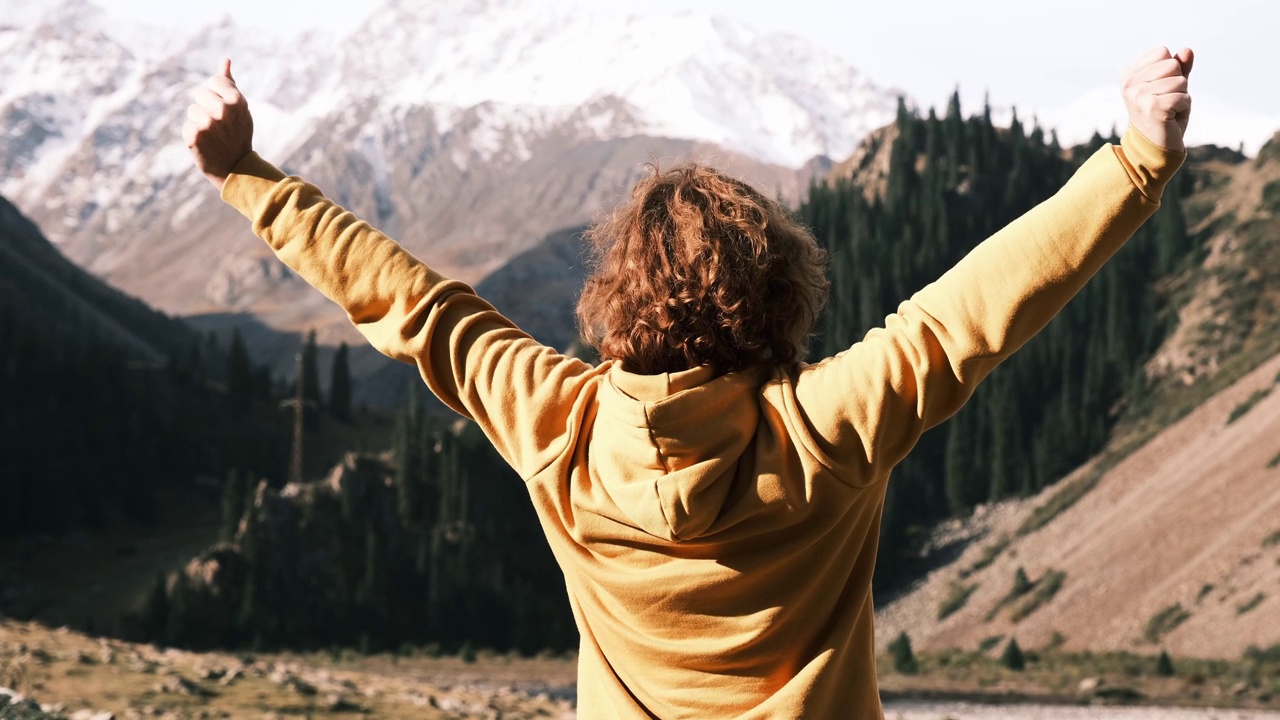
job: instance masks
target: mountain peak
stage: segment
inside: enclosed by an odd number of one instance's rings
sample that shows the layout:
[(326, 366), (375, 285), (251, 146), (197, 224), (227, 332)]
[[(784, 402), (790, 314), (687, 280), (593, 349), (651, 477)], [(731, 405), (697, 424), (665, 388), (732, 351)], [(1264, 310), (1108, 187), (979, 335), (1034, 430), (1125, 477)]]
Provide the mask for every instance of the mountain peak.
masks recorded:
[(639, 130), (650, 134), (707, 141), (743, 151), (763, 161), (798, 167), (814, 156), (844, 157), (869, 130), (889, 122), (899, 93), (879, 88), (843, 60), (793, 36), (762, 32), (731, 19), (694, 11), (659, 16), (630, 14), (613, 6), (565, 0), (535, 5), (508, 0), (473, 0), (460, 4), (395, 0), (377, 10), (347, 38), (341, 50), (344, 85), (363, 88), (401, 106), (432, 105), (466, 109), (486, 102), (511, 108), (522, 119), (530, 109), (563, 117), (602, 98), (618, 98), (641, 120)]
[[(281, 327), (309, 323), (328, 307), (302, 297), (300, 285), (277, 273), (244, 227), (234, 225), (192, 166), (179, 132), (192, 89), (230, 56), (255, 118), (254, 148), (287, 169), (320, 184), (329, 195), (417, 250), (430, 248), (437, 269), (473, 282), (559, 228), (583, 224), (626, 191), (649, 158), (697, 157), (794, 199), (813, 157), (846, 157), (867, 132), (892, 120), (898, 93), (880, 88), (837, 56), (791, 36), (768, 32), (699, 11), (660, 15), (584, 0), (519, 1), (515, 0), (389, 0), (337, 35), (303, 39), (289, 27), (264, 27), (241, 17), (174, 32), (147, 30), (86, 0), (66, 0), (56, 23), (38, 31), (0, 27), (0, 106), (7, 133), (0, 140), (0, 185), (72, 259), (172, 312), (289, 307)], [(97, 21), (109, 34), (67, 31)]]

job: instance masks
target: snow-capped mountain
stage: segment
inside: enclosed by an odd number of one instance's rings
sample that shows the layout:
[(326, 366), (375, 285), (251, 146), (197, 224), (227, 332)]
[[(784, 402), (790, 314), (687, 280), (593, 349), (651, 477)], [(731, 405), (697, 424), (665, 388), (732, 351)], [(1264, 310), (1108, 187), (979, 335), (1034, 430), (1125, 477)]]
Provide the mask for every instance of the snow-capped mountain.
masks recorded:
[[(608, 98), (620, 99), (631, 112), (620, 125), (612, 112), (593, 116), (589, 128), (604, 136), (638, 133), (709, 141), (765, 162), (797, 167), (814, 156), (844, 157), (867, 131), (890, 120), (896, 97), (879, 89), (841, 59), (792, 36), (764, 33), (728, 19), (693, 13), (662, 17), (623, 14), (605, 4), (580, 0), (532, 3), (525, 0), (467, 0), (456, 2), (393, 0), (368, 20), (342, 48), (342, 85), (369, 88), (393, 106), (427, 105), (464, 109), (491, 101), (530, 125), (565, 119), (577, 109)], [(376, 53), (363, 41), (377, 38)]]
[(188, 35), (125, 23), (84, 0), (46, 6), (31, 0), (7, 0), (0, 28), (0, 193), (13, 199), (71, 259), (171, 313), (248, 310), (278, 328), (295, 329), (342, 318), (281, 268), (192, 168), (179, 135), (190, 91), (226, 56), (255, 116), (255, 148), (290, 172), (299, 173), (451, 274), (475, 282), (555, 229), (582, 224), (618, 201), (648, 161), (695, 157), (727, 168), (772, 191), (795, 198), (814, 169), (812, 157), (846, 157), (868, 131), (891, 120), (899, 92), (879, 88), (836, 56), (797, 39), (698, 13), (642, 17), (586, 0), (390, 0), (342, 37), (274, 34), (226, 20)]

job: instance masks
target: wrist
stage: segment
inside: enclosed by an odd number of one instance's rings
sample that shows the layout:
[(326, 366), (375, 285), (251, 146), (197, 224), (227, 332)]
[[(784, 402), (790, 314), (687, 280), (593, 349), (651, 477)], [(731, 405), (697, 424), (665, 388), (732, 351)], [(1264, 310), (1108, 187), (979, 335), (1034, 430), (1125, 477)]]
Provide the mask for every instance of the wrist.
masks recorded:
[(225, 185), (228, 174), (220, 174), (206, 171), (203, 174), (206, 178), (220, 193)]
[(1128, 128), (1138, 134), (1153, 145), (1163, 150), (1174, 153), (1185, 153), (1185, 147), (1181, 132), (1178, 128), (1171, 129), (1163, 125), (1154, 125), (1130, 119)]
[(1139, 128), (1130, 123), (1124, 134), (1117, 154), (1134, 184), (1149, 201), (1158, 203), (1166, 185), (1187, 158), (1185, 151), (1164, 147), (1144, 134)]

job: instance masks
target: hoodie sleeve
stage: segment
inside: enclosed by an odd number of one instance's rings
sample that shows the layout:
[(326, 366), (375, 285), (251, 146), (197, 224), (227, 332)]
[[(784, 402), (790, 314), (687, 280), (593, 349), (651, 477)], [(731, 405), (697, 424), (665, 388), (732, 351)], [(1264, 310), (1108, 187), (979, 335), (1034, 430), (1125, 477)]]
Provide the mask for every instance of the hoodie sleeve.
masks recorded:
[(392, 358), (417, 366), (427, 385), (446, 405), (479, 425), (505, 459), (526, 479), (545, 467), (567, 442), (568, 417), (592, 367), (537, 343), (463, 283), (442, 277), (386, 236), (325, 197), (315, 186), (286, 175), (253, 152), (238, 163), (224, 185), (221, 197), (253, 222), (253, 229), (287, 265), (347, 312), (349, 319), (377, 350)]
[(860, 342), (836, 356), (802, 370), (794, 382), (797, 402), (824, 462), (846, 481), (862, 486), (882, 479), (913, 448), (922, 433), (956, 413), (990, 371), (1042, 329), (1158, 207), (1164, 186), (1180, 166), (1186, 155), (1161, 149), (1130, 126), (1119, 146), (1106, 145), (1089, 158), (1059, 192), (984, 241), (938, 280), (918, 292)]

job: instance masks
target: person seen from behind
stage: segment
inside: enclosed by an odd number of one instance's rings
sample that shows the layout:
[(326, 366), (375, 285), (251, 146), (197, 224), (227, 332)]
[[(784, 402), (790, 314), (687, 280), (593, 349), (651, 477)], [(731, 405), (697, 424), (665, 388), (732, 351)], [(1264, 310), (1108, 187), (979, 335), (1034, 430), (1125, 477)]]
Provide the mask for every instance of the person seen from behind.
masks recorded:
[(1184, 160), (1193, 52), (1157, 48), (1144, 54), (1122, 74), (1129, 125), (1120, 142), (1097, 150), (1058, 193), (990, 237), (846, 351), (813, 364), (804, 363), (806, 341), (826, 301), (825, 254), (783, 208), (748, 185), (705, 167), (686, 165), (651, 172), (613, 214), (586, 234), (596, 265), (579, 299), (579, 327), (603, 359), (595, 366), (538, 344), (462, 283), (444, 277), (302, 180), (286, 175), (252, 151), (252, 117), (227, 62), (195, 92), (182, 133), (197, 166), (286, 264), (344, 309), (372, 345), (388, 356), (417, 366), (425, 383), (448, 406), (477, 424), (524, 481), (564, 578), (580, 635), (578, 711), (583, 718), (881, 718), (875, 670), (871, 581), (889, 472), (927, 430), (956, 413), (991, 370), (1039, 331), (1158, 207), (1164, 188)]

